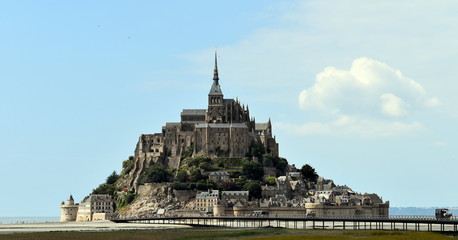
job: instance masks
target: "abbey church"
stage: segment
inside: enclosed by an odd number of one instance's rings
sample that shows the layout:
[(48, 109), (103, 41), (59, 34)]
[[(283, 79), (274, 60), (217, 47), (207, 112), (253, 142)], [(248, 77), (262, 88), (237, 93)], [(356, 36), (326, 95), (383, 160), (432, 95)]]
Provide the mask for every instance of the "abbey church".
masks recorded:
[(244, 158), (252, 146), (263, 146), (267, 154), (274, 156), (278, 156), (279, 152), (278, 144), (272, 134), (272, 127), (270, 119), (265, 123), (256, 123), (255, 118), (251, 118), (248, 106), (243, 105), (236, 99), (226, 99), (223, 94), (219, 80), (216, 53), (215, 54), (215, 61), (213, 81), (208, 96), (208, 105), (206, 109), (183, 109), (180, 122), (168, 122), (162, 128), (162, 132), (153, 134), (142, 134), (139, 138), (135, 151), (134, 160), (135, 163), (130, 184), (131, 189), (137, 185), (138, 177), (143, 170), (153, 163), (159, 163), (172, 168), (178, 168), (181, 160), (183, 155), (216, 157), (239, 158)]

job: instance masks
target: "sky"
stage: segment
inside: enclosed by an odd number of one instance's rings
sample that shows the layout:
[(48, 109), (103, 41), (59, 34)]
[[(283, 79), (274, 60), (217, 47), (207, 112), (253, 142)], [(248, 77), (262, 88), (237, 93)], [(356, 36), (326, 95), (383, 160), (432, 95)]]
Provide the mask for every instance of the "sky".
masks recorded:
[(280, 155), (298, 167), (310, 163), (321, 176), (362, 193), (377, 193), (393, 207), (457, 207), (458, 194), (454, 189), (457, 169), (458, 97), (458, 41), (458, 2), (450, 0), (374, 1), (305, 0), (301, 1), (191, 1), (0, 1), (0, 182), (3, 188), (0, 199), (0, 216), (60, 216), (60, 202), (72, 194), (78, 203), (114, 170), (121, 172), (122, 161), (133, 154), (138, 137), (143, 134), (160, 132), (165, 122), (178, 122), (181, 110), (187, 108), (206, 108), (208, 92), (212, 83), (214, 53), (217, 48), (220, 82), (225, 98), (237, 98), (248, 107), (258, 123), (272, 120), (274, 134), (280, 145)]

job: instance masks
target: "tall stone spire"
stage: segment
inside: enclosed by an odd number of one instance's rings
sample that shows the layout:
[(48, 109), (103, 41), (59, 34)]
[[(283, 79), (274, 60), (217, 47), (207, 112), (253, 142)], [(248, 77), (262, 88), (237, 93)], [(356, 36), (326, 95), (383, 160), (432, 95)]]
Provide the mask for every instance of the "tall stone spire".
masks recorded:
[(215, 63), (214, 72), (213, 83), (211, 89), (209, 93), (209, 95), (222, 95), (221, 86), (220, 88), (219, 81), (218, 71), (217, 62), (217, 53), (215, 50)]
[(217, 66), (217, 53), (215, 50), (215, 62), (214, 71), (214, 75), (213, 80), (215, 81), (216, 85), (219, 85), (218, 67)]

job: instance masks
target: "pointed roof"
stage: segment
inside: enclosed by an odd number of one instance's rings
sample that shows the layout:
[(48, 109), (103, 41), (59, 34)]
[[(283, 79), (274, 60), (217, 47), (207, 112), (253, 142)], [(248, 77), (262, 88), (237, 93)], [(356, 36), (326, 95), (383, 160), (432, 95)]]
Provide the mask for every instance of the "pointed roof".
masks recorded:
[(68, 200), (70, 201), (74, 201), (74, 200), (71, 194), (70, 195)]
[(215, 63), (214, 72), (213, 83), (210, 90), (209, 95), (222, 95), (221, 86), (220, 88), (219, 81), (218, 71), (217, 62), (217, 53), (215, 50)]
[(217, 59), (217, 53), (215, 50), (215, 60), (214, 75), (213, 80), (218, 82), (219, 78), (218, 74)]
[(239, 200), (234, 206), (234, 207), (243, 208), (244, 206)]

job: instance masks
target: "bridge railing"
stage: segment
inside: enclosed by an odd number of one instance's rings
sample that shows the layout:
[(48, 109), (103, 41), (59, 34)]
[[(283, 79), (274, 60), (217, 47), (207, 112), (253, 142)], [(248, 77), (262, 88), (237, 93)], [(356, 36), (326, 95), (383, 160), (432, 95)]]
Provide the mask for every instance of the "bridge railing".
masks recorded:
[(126, 217), (119, 217), (112, 220), (131, 220), (154, 219), (187, 218), (207, 218), (212, 219), (216, 218), (227, 219), (259, 218), (266, 219), (283, 219), (300, 220), (298, 219), (307, 220), (337, 220), (335, 221), (344, 220), (346, 221), (351, 220), (356, 220), (360, 221), (369, 220), (373, 221), (376, 220), (409, 220), (432, 221), (440, 220), (445, 221), (449, 220), (452, 221), (458, 221), (458, 217), (454, 216), (450, 218), (446, 219), (438, 219), (434, 216), (407, 215), (376, 216), (341, 216), (331, 215), (317, 216), (295, 215), (253, 215), (249, 215), (237, 216), (214, 216), (185, 215), (170, 215), (166, 216), (156, 215), (149, 215)]

